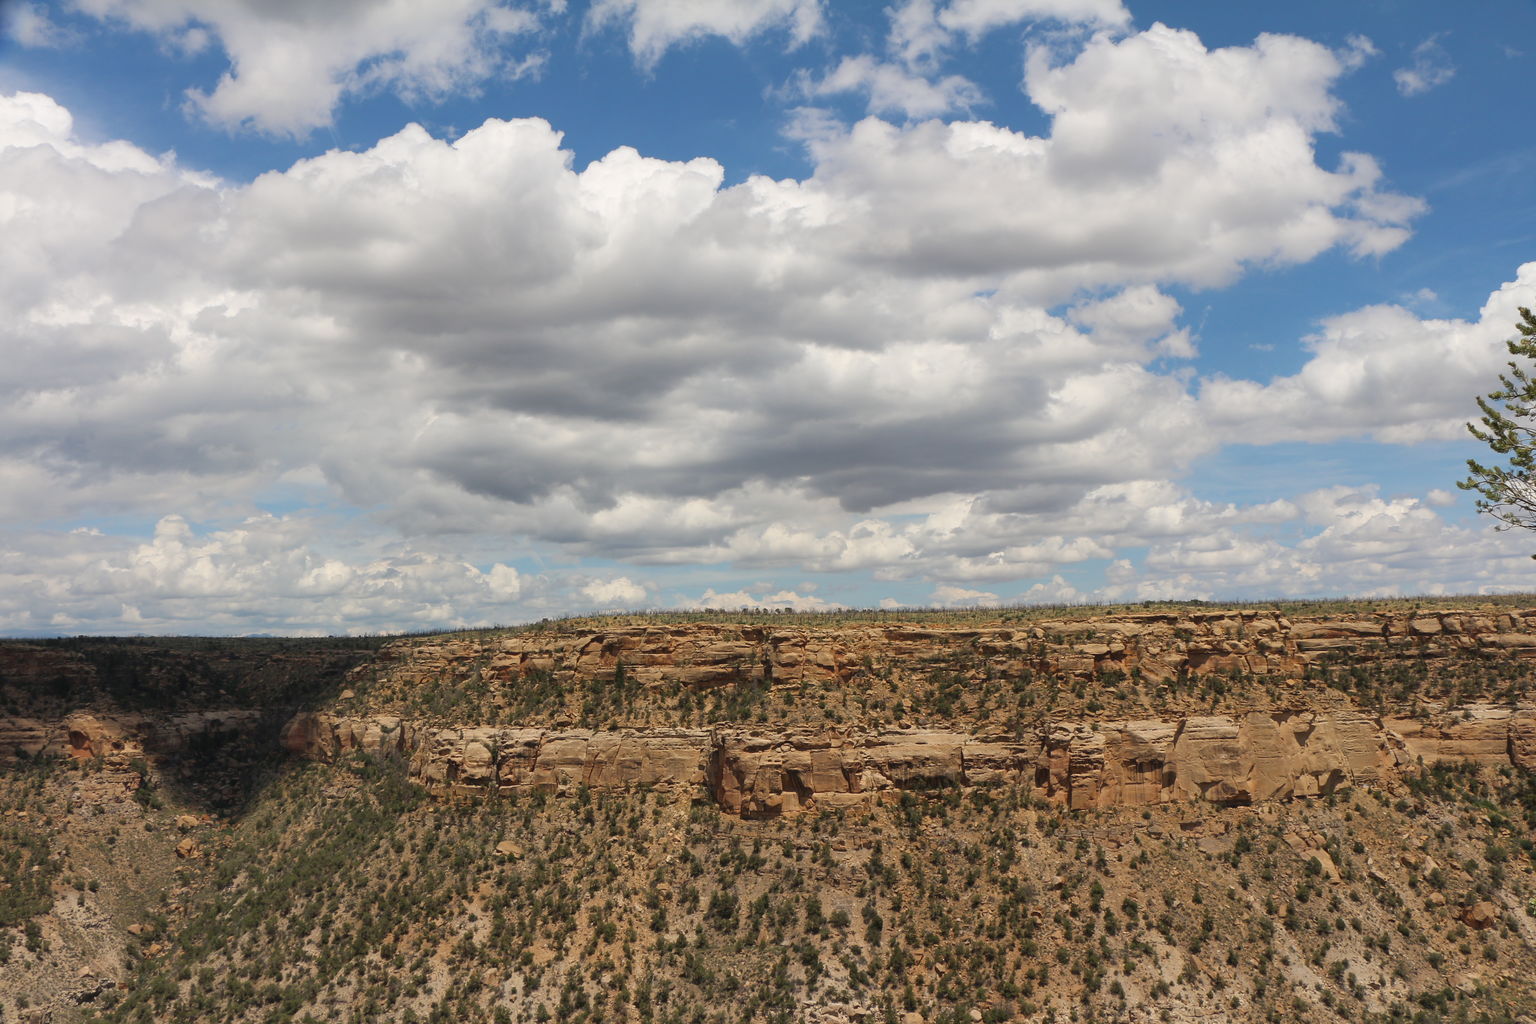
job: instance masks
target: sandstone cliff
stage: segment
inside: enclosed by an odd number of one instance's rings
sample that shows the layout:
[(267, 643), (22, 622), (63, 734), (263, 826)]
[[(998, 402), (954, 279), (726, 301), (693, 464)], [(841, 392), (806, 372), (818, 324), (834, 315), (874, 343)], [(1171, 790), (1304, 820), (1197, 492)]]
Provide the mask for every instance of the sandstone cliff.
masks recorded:
[(861, 731), (772, 734), (730, 727), (655, 732), (481, 727), (430, 727), (393, 717), (346, 718), (327, 713), (301, 713), (284, 728), (282, 743), (295, 755), (329, 761), (352, 751), (403, 756), (420, 782), (436, 789), (569, 792), (575, 788), (663, 787), (707, 794), (733, 816), (766, 817), (814, 809), (855, 807), (904, 791), (980, 786), (1020, 787), (1042, 801), (1075, 810), (1194, 801), (1230, 805), (1321, 795), (1361, 783), (1390, 783), (1403, 766), (1466, 758), (1536, 769), (1536, 704), (1511, 707), (1475, 703), (1421, 719), (1375, 717), (1361, 712), (1263, 712), (1138, 721), (1060, 721), (1025, 736), (980, 736), (940, 730)]
[(893, 673), (946, 669), (972, 676), (1038, 674), (1090, 679), (1118, 673), (1160, 682), (1188, 674), (1240, 673), (1294, 679), (1328, 666), (1421, 665), (1481, 658), (1526, 661), (1536, 660), (1536, 608), (1504, 611), (1457, 609), (1382, 613), (1354, 618), (1296, 617), (1259, 609), (1138, 613), (953, 627), (894, 622), (848, 623), (826, 628), (693, 623), (580, 628), (580, 622), (489, 639), (436, 638), (403, 640), (387, 645), (367, 671), (396, 686), (397, 695), (418, 685), (472, 674), (481, 681), (506, 683), (540, 672), (569, 680), (611, 675), (620, 667), (643, 687), (672, 683), (696, 689), (760, 680), (776, 686), (836, 686)]
[[(818, 626), (708, 623), (622, 625), (574, 622), (509, 634), (401, 639), (370, 653), (253, 648), (260, 655), (172, 651), (159, 677), (202, 673), (194, 692), (227, 698), (218, 658), (253, 677), (281, 673), (280, 693), (294, 692), (291, 665), (314, 665), (348, 688), (289, 720), (280, 741), (293, 754), (327, 761), (353, 750), (405, 757), (419, 781), (441, 790), (663, 787), (709, 796), (729, 813), (751, 818), (865, 804), (889, 795), (945, 787), (1010, 786), (1049, 804), (1078, 809), (1185, 802), (1243, 804), (1323, 794), (1361, 783), (1391, 783), (1403, 766), (1449, 759), (1536, 767), (1536, 709), (1524, 689), (1536, 656), (1536, 610), (1489, 608), (1302, 617), (1266, 610), (1156, 612), (954, 625), (853, 621)], [(120, 759), (167, 754), (251, 730), (271, 707), (183, 708), (161, 714), (95, 707), (60, 714), (0, 716), (0, 762), (42, 755)], [(0, 681), (6, 693), (93, 691), (112, 662), (70, 651), (14, 644), (0, 649)], [(729, 700), (756, 700), (750, 715)]]

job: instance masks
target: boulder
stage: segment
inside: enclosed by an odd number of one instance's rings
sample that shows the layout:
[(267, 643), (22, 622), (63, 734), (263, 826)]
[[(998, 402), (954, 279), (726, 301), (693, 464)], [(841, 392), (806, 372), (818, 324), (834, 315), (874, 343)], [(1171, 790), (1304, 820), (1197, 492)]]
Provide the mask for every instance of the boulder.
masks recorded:
[(1498, 908), (1492, 903), (1488, 901), (1481, 901), (1463, 909), (1459, 916), (1461, 921), (1471, 928), (1478, 930), (1484, 930), (1489, 929), (1497, 925), (1500, 919)]

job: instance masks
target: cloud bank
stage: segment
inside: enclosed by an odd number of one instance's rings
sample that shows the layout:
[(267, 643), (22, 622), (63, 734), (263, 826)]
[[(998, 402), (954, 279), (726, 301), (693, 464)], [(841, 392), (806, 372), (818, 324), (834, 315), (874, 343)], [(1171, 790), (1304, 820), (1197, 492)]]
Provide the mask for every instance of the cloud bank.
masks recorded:
[[(1058, 575), (1076, 566), (1109, 566), (1102, 597), (1407, 586), (1432, 570), (1471, 587), (1504, 587), (1507, 541), (1453, 527), (1421, 499), (1310, 494), (1250, 507), (1205, 503), (1174, 482), (1231, 436), (1257, 442), (1370, 435), (1392, 443), (1450, 435), (1501, 360), (1502, 325), (1536, 268), (1493, 296), (1479, 321), (1424, 320), (1400, 307), (1370, 307), (1324, 321), (1298, 374), (1261, 381), (1193, 377), (1195, 344), (1170, 289), (1221, 287), (1254, 270), (1305, 262), (1333, 250), (1367, 258), (1400, 246), (1424, 204), (1390, 189), (1368, 154), (1319, 163), (1315, 140), (1339, 124), (1333, 88), (1349, 59), (1298, 37), (1262, 36), (1251, 46), (1210, 50), (1192, 33), (1160, 26), (1129, 33), (1119, 4), (962, 2), (916, 10), (901, 61), (1023, 17), (1050, 16), (1103, 28), (1066, 54), (1040, 45), (1029, 52), (1023, 84), (1051, 125), (1038, 137), (980, 120), (824, 121), (803, 139), (814, 171), (802, 178), (731, 183), (716, 160), (662, 161), (623, 147), (579, 168), (555, 127), (541, 120), (489, 121), (449, 142), (413, 124), (359, 152), (331, 151), (243, 183), (222, 182), (126, 143), (82, 140), (65, 108), (38, 93), (0, 97), (0, 347), (0, 513), (14, 525), (3, 630), (73, 629), (91, 622), (169, 624), (206, 610), (214, 623), (453, 624), (556, 607), (837, 603), (801, 590), (672, 588), (671, 567), (724, 564), (930, 583), (935, 604), (1087, 596)], [(234, 1), (192, 13), (171, 0), (95, 0), (94, 12), (161, 32), (214, 32), (236, 70), (199, 104), (206, 116), (285, 132), (322, 122), (363, 64), (397, 88), (448, 89), (475, 75), (482, 34), (534, 31), (513, 8), (463, 3), (426, 33), (371, 4), (358, 37), (298, 71), (304, 103), (257, 109), (266, 43), (241, 42), (254, 10)], [(803, 43), (821, 24), (815, 3), (687, 5), (629, 0), (592, 7), (593, 24), (624, 23), (643, 62), (703, 32), (739, 39), (774, 27)], [(454, 555), (458, 543), (482, 552), (499, 537), (555, 557), (624, 565), (623, 571), (524, 574), (499, 559)], [(347, 553), (265, 507), (353, 509), (370, 542)], [(135, 543), (57, 528), (103, 514), (160, 525)], [(1479, 559), (1465, 573), (1413, 544)], [(337, 13), (312, 13), (305, 38), (323, 39)]]

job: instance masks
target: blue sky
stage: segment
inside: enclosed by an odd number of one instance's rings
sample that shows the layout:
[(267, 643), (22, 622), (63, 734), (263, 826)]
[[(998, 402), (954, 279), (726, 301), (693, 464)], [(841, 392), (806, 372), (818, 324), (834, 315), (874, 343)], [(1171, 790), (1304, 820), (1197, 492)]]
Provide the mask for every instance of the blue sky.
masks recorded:
[(1536, 7), (1528, 3), (1195, 4), (1075, 0), (912, 0), (834, 5), (813, 0), (625, 0), (284, 5), (244, 0), (0, 2), (0, 390), (0, 634), (367, 631), (514, 622), (573, 611), (649, 607), (989, 605), (1028, 602), (1528, 591), (1536, 538), (1493, 531), (1455, 484), (1478, 447), (1463, 428), (1501, 367), (1518, 308), (1536, 293), (1536, 154), (1528, 92)]

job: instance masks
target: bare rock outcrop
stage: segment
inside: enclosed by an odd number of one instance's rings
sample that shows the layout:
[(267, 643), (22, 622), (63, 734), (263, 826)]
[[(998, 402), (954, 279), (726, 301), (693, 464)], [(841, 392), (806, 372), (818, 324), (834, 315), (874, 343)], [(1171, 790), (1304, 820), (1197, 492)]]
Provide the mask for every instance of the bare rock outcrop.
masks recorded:
[(283, 729), (280, 740), (289, 752), (311, 759), (329, 761), (350, 753), (400, 756), (409, 762), (411, 773), (427, 785), (446, 788), (564, 791), (572, 787), (619, 788), (630, 786), (695, 786), (701, 783), (711, 734), (706, 730), (611, 731), (489, 727), (425, 727), (390, 716), (347, 718), (328, 713), (308, 713), (295, 716)]
[(1484, 930), (1489, 929), (1497, 925), (1501, 916), (1496, 905), (1486, 900), (1476, 903), (1464, 909), (1459, 916), (1460, 921), (1477, 930)]
[[(641, 624), (585, 633), (566, 628), (479, 637), (409, 638), (391, 642), (354, 670), (331, 708), (294, 715), (281, 732), (281, 745), (294, 756), (330, 761), (354, 752), (400, 758), (424, 785), (447, 791), (662, 787), (708, 795), (730, 814), (762, 817), (871, 803), (894, 793), (954, 787), (1007, 786), (1068, 810), (1175, 803), (1245, 804), (1327, 794), (1348, 786), (1389, 781), (1420, 763), (1462, 759), (1536, 770), (1536, 703), (1508, 699), (1447, 702), (1447, 690), (1413, 686), (1440, 665), (1465, 666), (1536, 659), (1536, 611), (1426, 610), (1292, 619), (1276, 610), (1192, 610), (961, 626), (855, 621), (825, 628), (725, 623)], [(198, 738), (225, 736), (255, 727), (258, 710), (184, 711), (160, 716), (105, 710), (98, 704), (49, 718), (16, 714), (0, 719), (0, 763), (36, 756), (120, 759), (185, 749)], [(95, 669), (76, 654), (25, 644), (11, 647), (3, 665), (5, 686), (48, 688), (70, 673), (83, 680)], [(667, 715), (698, 690), (716, 690), (711, 708), (745, 694), (774, 699), (779, 725), (678, 726), (695, 718)], [(937, 700), (936, 678), (958, 691), (1038, 683), (1036, 719), (990, 715), (984, 702), (953, 718)], [(1344, 665), (1371, 668), (1385, 681), (1366, 697), (1377, 708), (1389, 692), (1414, 694), (1386, 715), (1364, 709), (1346, 687), (1328, 688), (1317, 676)], [(566, 707), (605, 687), (639, 701), (642, 711), (613, 718), (627, 728), (574, 728), (570, 722), (608, 720)], [(1219, 703), (1193, 699), (1186, 679), (1238, 671), (1267, 680)], [(893, 714), (860, 722), (846, 697), (878, 686)], [(520, 706), (538, 708), (518, 726), (475, 724), (482, 694), (502, 722)], [(1107, 711), (1081, 696), (1122, 685), (1132, 694)], [(845, 714), (797, 720), (800, 709), (830, 707)], [(457, 705), (412, 700), (446, 691), (459, 694)], [(555, 695), (543, 704), (517, 704), (529, 689)], [(1079, 703), (1053, 703), (1075, 689)]]
[(413, 728), (397, 717), (379, 716), (357, 719), (326, 713), (298, 714), (283, 727), (279, 742), (291, 753), (315, 760), (333, 760), (344, 753), (357, 752), (373, 755), (404, 752), (415, 747)]
[(1536, 748), (1536, 706), (1525, 704), (1513, 706), (1484, 703), (1472, 703), (1421, 718), (1389, 717), (1385, 724), (1399, 739), (1407, 760), (1469, 760), (1487, 763), (1515, 763), (1524, 767), (1531, 764)]
[(387, 645), (365, 670), (408, 689), (423, 683), (473, 674), (492, 683), (508, 683), (531, 674), (587, 679), (611, 676), (620, 669), (644, 687), (676, 683), (699, 690), (756, 680), (776, 687), (843, 686), (873, 674), (946, 668), (968, 676), (1008, 676), (1029, 672), (1087, 679), (1119, 672), (1156, 682), (1181, 676), (1236, 672), (1292, 679), (1331, 665), (1424, 665), (1482, 654), (1517, 660), (1536, 660), (1536, 609), (1500, 612), (1460, 610), (1383, 611), (1369, 616), (1292, 618), (1272, 609), (1132, 613), (976, 626), (923, 625), (897, 622), (848, 623), (828, 628), (711, 623), (617, 625), (594, 634), (561, 629), (537, 630), (486, 640), (448, 637), (404, 640)]
[(726, 812), (747, 817), (765, 817), (794, 812), (813, 806), (846, 807), (861, 804), (882, 792), (899, 789), (928, 789), (967, 784), (966, 749), (969, 743), (982, 759), (988, 782), (1018, 775), (1016, 751), (1009, 744), (975, 744), (964, 734), (932, 731), (892, 731), (872, 735), (810, 734), (779, 736), (727, 731), (715, 734), (708, 779), (715, 799)]
[[(1457, 689), (1425, 685), (1442, 668), (1467, 681), (1469, 666), (1536, 659), (1536, 610), (1489, 609), (1419, 609), (1298, 617), (1263, 609), (1150, 612), (958, 626), (904, 622), (846, 622), (820, 629), (794, 624), (691, 623), (616, 625), (589, 633), (567, 626), (485, 638), (414, 638), (391, 643), (357, 676), (362, 714), (291, 722), (284, 741), (305, 756), (331, 757), (348, 750), (400, 752), (421, 780), (439, 787), (703, 786), (728, 813), (759, 817), (867, 803), (893, 792), (956, 786), (1021, 786), (1037, 799), (1072, 810), (1182, 802), (1241, 804), (1323, 795), (1361, 783), (1388, 782), (1419, 763), (1464, 759), (1536, 770), (1536, 704), (1508, 700), (1443, 703)], [(736, 688), (772, 696), (782, 713), (798, 694), (832, 695), (879, 690), (897, 708), (904, 727), (835, 717), (784, 725), (680, 729), (574, 730), (562, 725), (576, 715), (557, 698), (541, 705), (525, 729), (467, 727), (407, 718), (420, 710), (412, 695), (470, 683), (513, 708), (527, 685), (558, 695), (623, 684), (626, 693), (658, 694), (634, 722), (661, 721), (679, 692)], [(1085, 698), (1037, 725), (999, 727), (979, 711), (948, 720), (934, 699), (936, 677), (953, 681), (956, 691), (1035, 680), (1050, 698), (1085, 686), (1126, 686), (1144, 696), (1097, 717)], [(1266, 681), (1221, 706), (1191, 700), (1189, 679), (1234, 673)], [(1329, 672), (1373, 672), (1370, 703), (1401, 699), (1403, 710), (1382, 714), (1356, 703), (1347, 681), (1330, 688)], [(924, 692), (923, 718), (901, 710), (905, 698)]]
[(814, 809), (857, 807), (892, 793), (976, 786), (1010, 786), (1026, 789), (1034, 798), (1072, 810), (1187, 802), (1233, 805), (1324, 795), (1356, 785), (1389, 782), (1402, 767), (1424, 761), (1477, 759), (1523, 765), (1536, 743), (1536, 711), (1529, 706), (1476, 705), (1423, 719), (1377, 718), (1359, 711), (1266, 711), (1165, 720), (1055, 722), (1033, 734), (987, 737), (942, 730), (833, 731), (774, 733), (747, 729), (573, 730), (490, 727), (425, 728), (387, 716), (347, 720), (330, 714), (300, 714), (283, 730), (284, 743), (292, 753), (326, 761), (350, 752), (399, 755), (423, 784), (445, 790), (539, 790), (562, 793), (576, 786), (704, 789), (726, 813), (759, 819)]

